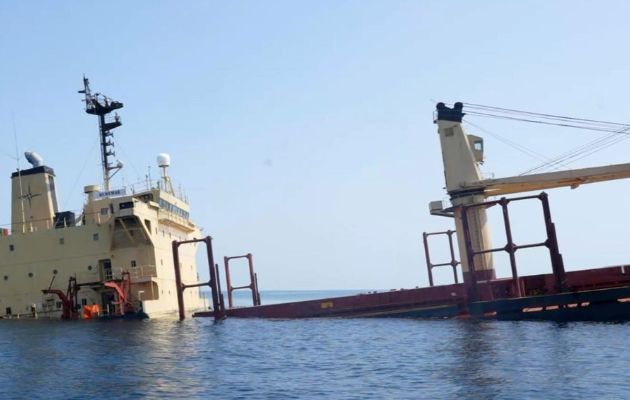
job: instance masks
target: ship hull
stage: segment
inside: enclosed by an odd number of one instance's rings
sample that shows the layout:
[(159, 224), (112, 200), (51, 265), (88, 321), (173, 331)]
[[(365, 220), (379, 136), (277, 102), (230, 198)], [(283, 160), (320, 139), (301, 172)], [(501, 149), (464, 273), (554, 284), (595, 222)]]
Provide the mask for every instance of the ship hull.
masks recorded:
[[(574, 321), (621, 321), (630, 320), (630, 278), (626, 273), (626, 266), (567, 272), (567, 283), (571, 289), (561, 292), (553, 293), (553, 274), (521, 277), (519, 283), (529, 293), (537, 293), (520, 297), (510, 296), (504, 289), (511, 280), (497, 279), (488, 281), (479, 286), (479, 299), (473, 300), (470, 296), (470, 288), (463, 284), (458, 284), (382, 292), (296, 302), (226, 309), (224, 314), (228, 317), (251, 318), (329, 318), (333, 317), (360, 318), (411, 318), (521, 320)], [(194, 317), (214, 317), (214, 312), (195, 312)]]

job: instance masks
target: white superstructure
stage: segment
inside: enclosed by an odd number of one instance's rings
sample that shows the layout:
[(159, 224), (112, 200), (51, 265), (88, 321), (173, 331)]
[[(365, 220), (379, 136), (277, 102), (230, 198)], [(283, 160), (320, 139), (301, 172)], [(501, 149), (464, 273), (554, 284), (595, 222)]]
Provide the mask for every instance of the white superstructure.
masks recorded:
[[(202, 237), (198, 228), (190, 219), (188, 202), (173, 192), (164, 162), (162, 181), (138, 191), (129, 188), (109, 189), (110, 171), (120, 169), (122, 165), (104, 166), (106, 187), (102, 191), (100, 185), (85, 186), (85, 202), (81, 214), (58, 209), (54, 171), (35, 153), (27, 152), (26, 156), (33, 167), (15, 172), (11, 175), (11, 229), (2, 229), (0, 239), (0, 317), (62, 317), (64, 305), (61, 296), (51, 293), (56, 290), (66, 294), (72, 281), (76, 292), (72, 292), (77, 313), (81, 315), (81, 307), (98, 305), (101, 315), (113, 315), (121, 309), (122, 305), (117, 286), (125, 289), (125, 302), (138, 312), (153, 316), (177, 312), (177, 295), (171, 246), (173, 240), (186, 240)], [(195, 259), (196, 245), (188, 245), (180, 249), (180, 267), (183, 282), (199, 282)], [(187, 309), (192, 311), (205, 308), (198, 287), (184, 292)], [(116, 116), (117, 127), (121, 123)]]

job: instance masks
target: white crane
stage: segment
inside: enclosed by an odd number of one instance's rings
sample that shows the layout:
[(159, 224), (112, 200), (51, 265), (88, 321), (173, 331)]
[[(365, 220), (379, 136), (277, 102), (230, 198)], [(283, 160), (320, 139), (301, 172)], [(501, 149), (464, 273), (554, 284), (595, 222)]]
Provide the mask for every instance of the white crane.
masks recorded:
[[(464, 115), (462, 103), (455, 103), (451, 109), (442, 103), (438, 103), (436, 122), (440, 139), (446, 184), (446, 188), (452, 204), (462, 268), (464, 275), (469, 271), (467, 252), (464, 243), (460, 206), (485, 202), (486, 197), (562, 187), (575, 188), (584, 184), (620, 179), (630, 178), (630, 163), (516, 176), (494, 179), (483, 179), (479, 166), (483, 161), (483, 138), (466, 133), (462, 125), (462, 119)], [(491, 249), (491, 239), (485, 207), (475, 207), (467, 210), (471, 245), (478, 251)], [(475, 255), (475, 269), (481, 279), (494, 278), (493, 262), (491, 253)], [(433, 214), (444, 215), (443, 210), (436, 209), (434, 201), (430, 206)]]

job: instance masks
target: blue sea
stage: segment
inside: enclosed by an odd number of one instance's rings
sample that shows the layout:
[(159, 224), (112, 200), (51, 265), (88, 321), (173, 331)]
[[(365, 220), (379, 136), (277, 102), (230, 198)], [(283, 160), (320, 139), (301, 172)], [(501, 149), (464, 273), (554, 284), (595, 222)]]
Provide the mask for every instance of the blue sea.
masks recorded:
[[(216, 324), (210, 319), (163, 319), (138, 321), (91, 321), (53, 322), (18, 320), (0, 321), (0, 399), (174, 398), (233, 399), (628, 399), (630, 395), (630, 324), (522, 322), (486, 322), (439, 320), (364, 319), (250, 320), (229, 319)], [(346, 292), (263, 292), (263, 302), (323, 297), (348, 293)]]

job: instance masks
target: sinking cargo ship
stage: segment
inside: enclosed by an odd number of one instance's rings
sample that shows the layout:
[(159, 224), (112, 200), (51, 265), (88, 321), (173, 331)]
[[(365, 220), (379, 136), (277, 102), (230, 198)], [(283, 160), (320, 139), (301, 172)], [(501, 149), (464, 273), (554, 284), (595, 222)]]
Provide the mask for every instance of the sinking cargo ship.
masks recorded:
[[(167, 315), (177, 312), (177, 291), (171, 248), (171, 241), (200, 237), (200, 230), (190, 219), (188, 203), (182, 195), (175, 192), (168, 172), (170, 157), (166, 154), (158, 155), (158, 163), (163, 173), (157, 182), (147, 182), (140, 187), (110, 187), (111, 178), (122, 168), (122, 163), (114, 161), (114, 130), (123, 124), (116, 112), (124, 104), (90, 90), (89, 81), (84, 77), (83, 93), (87, 113), (98, 117), (103, 181), (102, 185), (88, 185), (84, 187), (85, 203), (80, 213), (58, 209), (54, 169), (44, 164), (40, 156), (32, 152), (25, 153), (31, 168), (19, 169), (11, 175), (11, 227), (3, 229), (0, 238), (0, 318), (137, 318)], [(181, 253), (181, 275), (188, 280), (198, 280), (195, 256), (196, 248), (192, 246)], [(186, 293), (187, 311), (204, 309), (204, 301), (197, 288)]]
[[(231, 286), (229, 276), (229, 258), (224, 259), (229, 304), (225, 306), (221, 292), (219, 271), (214, 263), (210, 238), (205, 239), (210, 259), (210, 281), (206, 283), (212, 290), (213, 311), (194, 313), (196, 317), (290, 318), (345, 317), (464, 318), (519, 320), (524, 319), (566, 321), (584, 320), (611, 321), (630, 319), (630, 264), (594, 269), (566, 271), (559, 247), (548, 194), (538, 191), (561, 187), (576, 188), (581, 185), (630, 177), (630, 164), (624, 164), (532, 174), (496, 179), (484, 179), (480, 170), (484, 157), (483, 138), (466, 133), (462, 125), (464, 114), (464, 103), (456, 103), (451, 107), (438, 102), (434, 120), (441, 146), (446, 189), (451, 203), (445, 207), (442, 201), (430, 203), (430, 214), (452, 219), (451, 225), (442, 232), (423, 233), (430, 287), (367, 293), (350, 296), (277, 304), (261, 305), (257, 282), (250, 255), (246, 255), (250, 263), (250, 284), (235, 288)], [(509, 209), (516, 202), (534, 202), (539, 204), (541, 218), (532, 216), (531, 222), (542, 221), (547, 237), (538, 243), (515, 243), (512, 234)], [(536, 247), (548, 249), (549, 274), (521, 275), (517, 266), (517, 251)], [(557, 120), (552, 124), (611, 132), (610, 137), (619, 134), (627, 135), (628, 125), (540, 114), (546, 120)], [(500, 209), (507, 243), (491, 244), (487, 212), (490, 208)], [(450, 245), (450, 261), (433, 264), (428, 244), (431, 236), (442, 236)], [(508, 253), (511, 276), (497, 278), (493, 258), (495, 252)], [(432, 270), (436, 267), (453, 268), (454, 284), (434, 286)], [(252, 307), (234, 307), (231, 300), (232, 290), (247, 289), (252, 291)], [(188, 284), (178, 277), (180, 319), (186, 317), (184, 295), (189, 288), (197, 288), (198, 284)], [(473, 114), (495, 116), (490, 111), (509, 111), (508, 119), (519, 119), (517, 111), (493, 107), (483, 108), (472, 106)], [(185, 242), (173, 242), (175, 261), (179, 256), (179, 249)], [(522, 121), (531, 121), (533, 113), (525, 112)], [(505, 197), (523, 192), (531, 193), (518, 197)], [(594, 145), (609, 144), (607, 140), (598, 140)], [(463, 282), (458, 281), (460, 271)]]

